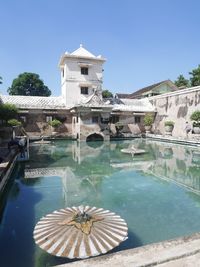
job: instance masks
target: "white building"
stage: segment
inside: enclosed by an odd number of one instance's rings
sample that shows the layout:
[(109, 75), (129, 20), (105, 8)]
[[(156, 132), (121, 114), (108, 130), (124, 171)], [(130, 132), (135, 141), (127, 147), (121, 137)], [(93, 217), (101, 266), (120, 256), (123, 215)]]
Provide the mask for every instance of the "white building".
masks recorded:
[(61, 92), (64, 99), (66, 105), (69, 106), (75, 105), (88, 100), (86, 99), (93, 94), (95, 90), (102, 90), (103, 76), (103, 64), (106, 60), (101, 56), (95, 56), (80, 45), (80, 48), (71, 53), (66, 52), (60, 59), (59, 65), (61, 72)]
[(52, 135), (51, 127), (48, 125), (48, 121), (56, 118), (62, 121), (62, 127), (58, 130), (58, 134), (79, 140), (86, 140), (91, 137), (98, 137), (104, 140), (109, 140), (111, 135), (116, 134), (115, 123), (119, 122), (124, 126), (124, 130), (127, 135), (131, 136), (142, 132), (144, 128), (143, 125), (143, 118), (146, 113), (150, 113), (154, 114), (155, 110), (147, 99), (132, 99), (128, 100), (124, 99), (118, 99), (106, 100), (102, 99), (103, 69), (103, 65), (106, 59), (101, 56), (95, 56), (80, 45), (80, 48), (71, 53), (66, 53), (62, 55), (59, 63), (59, 67), (61, 71), (61, 96), (57, 97), (11, 96), (0, 96), (0, 102), (15, 104), (19, 109), (19, 118), (23, 121), (23, 125), (25, 129), (30, 136), (41, 135)]

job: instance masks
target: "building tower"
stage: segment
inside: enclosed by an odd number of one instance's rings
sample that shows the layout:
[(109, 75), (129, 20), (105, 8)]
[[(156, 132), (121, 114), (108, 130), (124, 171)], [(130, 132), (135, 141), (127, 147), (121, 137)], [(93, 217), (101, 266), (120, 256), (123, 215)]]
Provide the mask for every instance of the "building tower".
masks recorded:
[(66, 105), (70, 107), (79, 104), (83, 103), (93, 94), (96, 89), (102, 91), (102, 87), (103, 77), (102, 73), (103, 71), (103, 63), (107, 60), (100, 55), (96, 56), (88, 51), (80, 44), (80, 48), (71, 53), (66, 52), (60, 59), (59, 65), (61, 72), (61, 88), (62, 96)]

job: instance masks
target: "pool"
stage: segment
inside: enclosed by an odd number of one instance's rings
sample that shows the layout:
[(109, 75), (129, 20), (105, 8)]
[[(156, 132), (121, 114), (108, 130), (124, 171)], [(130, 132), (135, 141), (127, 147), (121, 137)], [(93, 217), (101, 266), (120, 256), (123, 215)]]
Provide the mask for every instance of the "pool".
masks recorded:
[[(200, 231), (200, 149), (192, 147), (139, 139), (129, 141), (115, 141), (103, 143), (99, 142), (87, 144), (83, 142), (69, 141), (56, 141), (50, 145), (33, 145), (30, 150), (30, 161), (25, 163), (18, 163), (12, 175), (9, 190), (1, 200), (0, 209), (0, 267), (16, 267), (51, 266), (71, 261), (67, 259), (52, 256), (42, 250), (33, 241), (33, 230), (36, 223), (41, 217), (57, 209), (70, 206), (87, 205), (101, 207), (115, 212), (125, 219), (129, 227), (128, 239), (111, 252), (122, 250), (194, 233)], [(139, 149), (143, 149), (147, 152), (142, 155), (134, 156), (122, 153), (121, 149), (128, 148), (133, 145)]]

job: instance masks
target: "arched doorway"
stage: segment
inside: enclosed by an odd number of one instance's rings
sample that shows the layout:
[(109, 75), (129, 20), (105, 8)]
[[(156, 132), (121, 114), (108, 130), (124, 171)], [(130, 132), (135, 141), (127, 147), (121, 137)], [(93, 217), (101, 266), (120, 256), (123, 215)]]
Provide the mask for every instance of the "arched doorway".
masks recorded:
[(90, 135), (86, 138), (86, 142), (95, 141), (104, 141), (104, 139), (102, 135), (95, 133), (94, 133)]

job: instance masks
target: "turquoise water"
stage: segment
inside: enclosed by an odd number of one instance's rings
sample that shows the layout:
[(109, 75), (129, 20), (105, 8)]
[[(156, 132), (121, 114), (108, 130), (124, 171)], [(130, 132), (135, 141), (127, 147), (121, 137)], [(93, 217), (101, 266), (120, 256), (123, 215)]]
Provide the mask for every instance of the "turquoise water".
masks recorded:
[[(200, 149), (145, 140), (138, 139), (131, 141), (123, 141), (103, 143), (90, 143), (90, 147), (85, 143), (79, 143), (75, 141), (58, 141), (50, 145), (35, 145), (31, 147), (29, 162), (18, 164), (14, 170), (8, 192), (1, 201), (0, 208), (0, 267), (16, 267), (51, 266), (61, 263), (69, 262), (69, 260), (52, 256), (40, 249), (34, 242), (32, 235), (35, 224), (43, 216), (57, 209), (70, 206), (85, 205), (100, 207), (114, 211), (127, 221), (129, 230), (128, 234), (129, 238), (113, 251), (137, 247), (147, 244), (194, 233), (200, 231)], [(121, 153), (121, 149), (133, 146), (147, 150), (145, 155), (133, 156)]]

